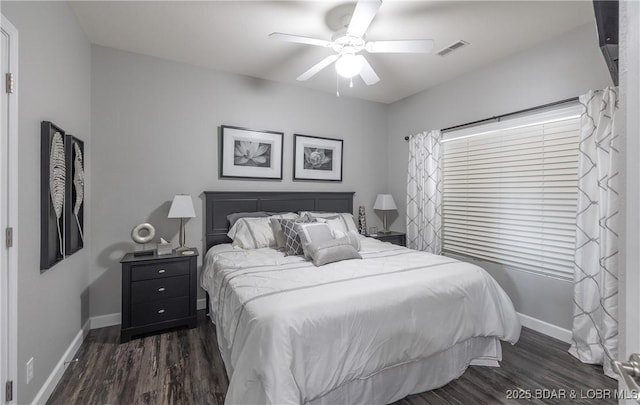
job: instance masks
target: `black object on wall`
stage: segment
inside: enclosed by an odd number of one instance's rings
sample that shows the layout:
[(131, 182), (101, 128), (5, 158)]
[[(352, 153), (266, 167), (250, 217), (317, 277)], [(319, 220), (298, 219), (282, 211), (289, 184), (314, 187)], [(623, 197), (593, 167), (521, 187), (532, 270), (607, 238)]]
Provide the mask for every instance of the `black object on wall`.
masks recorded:
[(84, 142), (77, 138), (71, 135), (65, 135), (65, 155), (66, 167), (64, 217), (65, 217), (65, 255), (71, 255), (84, 247), (84, 221), (83, 217), (85, 201), (84, 180)]
[(609, 69), (613, 81), (616, 86), (618, 85), (618, 66), (619, 52), (618, 48), (619, 42), (619, 2), (616, 0), (594, 0), (593, 3), (600, 48)]
[(84, 164), (84, 142), (71, 135), (66, 135), (64, 130), (49, 121), (41, 121), (41, 211), (40, 268), (42, 272), (52, 267), (66, 257), (80, 250), (84, 244)]
[(40, 267), (41, 271), (47, 270), (60, 261), (64, 259), (64, 199), (65, 187), (64, 182), (65, 170), (64, 143), (65, 131), (51, 122), (42, 120), (41, 125), (41, 244)]

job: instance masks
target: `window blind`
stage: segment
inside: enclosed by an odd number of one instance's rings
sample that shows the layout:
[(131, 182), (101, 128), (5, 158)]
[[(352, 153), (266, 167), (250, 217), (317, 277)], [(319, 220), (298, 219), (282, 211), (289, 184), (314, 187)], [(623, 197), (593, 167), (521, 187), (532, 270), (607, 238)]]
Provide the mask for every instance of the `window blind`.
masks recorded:
[(477, 128), (447, 134), (443, 145), (443, 251), (500, 263), (512, 267), (566, 279), (571, 279), (573, 271), (578, 170), (579, 117), (574, 107), (561, 113), (543, 114)]

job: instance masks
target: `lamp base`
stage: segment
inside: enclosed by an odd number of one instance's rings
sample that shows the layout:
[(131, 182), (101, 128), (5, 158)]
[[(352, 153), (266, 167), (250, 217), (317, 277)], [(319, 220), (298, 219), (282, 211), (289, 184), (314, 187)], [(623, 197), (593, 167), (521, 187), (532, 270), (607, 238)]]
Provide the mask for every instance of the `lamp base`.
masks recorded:
[(185, 255), (191, 255), (195, 254), (195, 252), (192, 248), (184, 246), (180, 246), (176, 248), (175, 252), (176, 254)]
[(391, 232), (388, 228), (387, 215), (386, 210), (383, 214), (383, 230), (381, 231), (379, 231), (379, 233), (384, 235), (392, 233)]
[(176, 253), (178, 254), (187, 255), (194, 254), (192, 249), (188, 247), (185, 246), (185, 240), (186, 238), (184, 222), (184, 218), (180, 218), (180, 224), (179, 243), (179, 247), (176, 248)]

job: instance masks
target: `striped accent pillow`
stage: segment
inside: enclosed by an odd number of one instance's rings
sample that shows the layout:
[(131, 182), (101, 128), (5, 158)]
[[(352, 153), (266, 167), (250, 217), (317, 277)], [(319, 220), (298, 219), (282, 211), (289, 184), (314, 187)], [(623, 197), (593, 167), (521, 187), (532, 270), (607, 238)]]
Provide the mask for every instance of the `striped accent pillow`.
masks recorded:
[(280, 214), (268, 217), (251, 217), (238, 219), (234, 225), (226, 235), (233, 240), (232, 245), (246, 249), (253, 249), (269, 247), (276, 247), (276, 241), (274, 233), (270, 223), (270, 219), (277, 218), (282, 218), (295, 219), (299, 217), (292, 212), (287, 214)]

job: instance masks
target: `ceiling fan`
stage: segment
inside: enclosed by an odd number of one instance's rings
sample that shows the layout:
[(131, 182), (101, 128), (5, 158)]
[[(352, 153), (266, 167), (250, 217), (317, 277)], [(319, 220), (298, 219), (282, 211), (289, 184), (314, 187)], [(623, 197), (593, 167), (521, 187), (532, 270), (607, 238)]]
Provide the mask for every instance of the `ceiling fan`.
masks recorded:
[(370, 53), (428, 53), (432, 51), (435, 43), (430, 39), (367, 41), (363, 38), (366, 32), (382, 3), (382, 0), (359, 0), (347, 26), (334, 34), (331, 41), (277, 32), (271, 33), (269, 37), (278, 40), (324, 47), (333, 49), (336, 53), (325, 58), (297, 77), (297, 81), (306, 81), (334, 62), (337, 73), (346, 78), (352, 78), (359, 74), (367, 86), (377, 83), (380, 79), (364, 56), (359, 53), (363, 51)]

